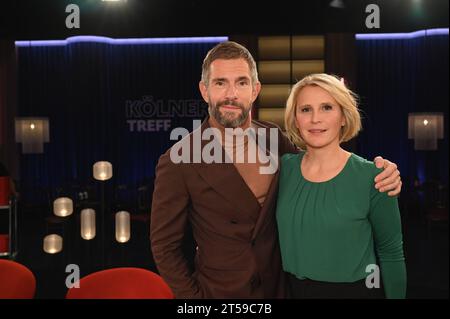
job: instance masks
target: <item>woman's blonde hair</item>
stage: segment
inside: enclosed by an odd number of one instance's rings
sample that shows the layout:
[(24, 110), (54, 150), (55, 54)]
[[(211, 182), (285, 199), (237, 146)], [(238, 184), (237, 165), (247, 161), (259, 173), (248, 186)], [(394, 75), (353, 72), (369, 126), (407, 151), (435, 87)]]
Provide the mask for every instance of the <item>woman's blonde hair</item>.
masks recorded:
[(294, 85), (286, 102), (285, 121), (285, 126), (287, 134), (293, 143), (302, 149), (305, 149), (306, 144), (300, 135), (299, 131), (295, 124), (297, 107), (297, 98), (301, 90), (307, 86), (319, 86), (330, 94), (337, 102), (341, 108), (345, 121), (345, 125), (342, 127), (340, 137), (340, 142), (348, 141), (357, 135), (361, 128), (361, 119), (357, 104), (357, 95), (345, 86), (346, 85), (336, 77), (332, 75), (322, 73), (320, 74), (312, 74), (305, 77)]

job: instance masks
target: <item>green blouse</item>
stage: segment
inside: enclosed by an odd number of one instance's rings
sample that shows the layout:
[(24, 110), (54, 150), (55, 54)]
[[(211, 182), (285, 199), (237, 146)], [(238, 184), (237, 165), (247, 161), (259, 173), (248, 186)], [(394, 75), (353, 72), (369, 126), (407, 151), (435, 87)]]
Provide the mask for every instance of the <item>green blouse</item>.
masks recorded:
[(285, 154), (281, 159), (280, 181), (277, 206), (277, 218), (283, 266), (284, 270), (301, 279), (308, 279), (327, 282), (354, 282), (365, 278), (372, 273), (373, 269), (365, 271), (368, 265), (377, 264), (378, 260), (385, 292), (387, 298), (405, 298), (406, 290), (406, 269), (404, 259), (400, 215), (396, 198), (380, 192), (374, 187), (374, 178), (381, 171), (372, 163), (352, 153), (342, 171), (335, 177), (325, 182), (310, 182), (302, 176), (300, 167), (304, 152), (299, 154)]

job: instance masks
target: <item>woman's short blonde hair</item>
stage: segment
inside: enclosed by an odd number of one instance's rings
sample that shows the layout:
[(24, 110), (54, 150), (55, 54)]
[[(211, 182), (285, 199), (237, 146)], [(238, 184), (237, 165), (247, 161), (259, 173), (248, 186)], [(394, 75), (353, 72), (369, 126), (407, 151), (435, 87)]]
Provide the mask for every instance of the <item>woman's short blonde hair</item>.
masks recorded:
[(319, 86), (330, 94), (337, 102), (341, 108), (345, 119), (345, 125), (342, 127), (340, 137), (340, 142), (348, 141), (357, 135), (361, 128), (361, 119), (357, 104), (357, 95), (345, 86), (346, 85), (336, 77), (332, 75), (322, 73), (320, 74), (312, 74), (305, 77), (294, 85), (286, 102), (285, 121), (285, 126), (287, 134), (293, 143), (302, 149), (305, 149), (306, 144), (300, 135), (299, 131), (295, 124), (297, 107), (297, 99), (300, 91), (307, 86)]

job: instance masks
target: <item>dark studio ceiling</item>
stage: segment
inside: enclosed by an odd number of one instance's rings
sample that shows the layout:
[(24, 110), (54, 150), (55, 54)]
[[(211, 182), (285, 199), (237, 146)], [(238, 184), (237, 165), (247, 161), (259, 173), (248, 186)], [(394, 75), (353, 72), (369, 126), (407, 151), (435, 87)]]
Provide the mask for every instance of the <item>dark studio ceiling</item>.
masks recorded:
[[(0, 3), (0, 37), (18, 40), (47, 39), (60, 39), (78, 35), (97, 35), (113, 37), (162, 37), (185, 36), (241, 35), (250, 34), (260, 35), (283, 34), (305, 34), (343, 32), (365, 33), (372, 32), (409, 32), (417, 30), (441, 27), (448, 27), (448, 0), (333, 0), (288, 1), (284, 0), (259, 1), (233, 0), (211, 1), (197, 0), (124, 0), (117, 2), (106, 2), (99, 0), (11, 0)], [(65, 24), (67, 15), (66, 8), (70, 4), (77, 4), (80, 9), (80, 29), (68, 29)], [(377, 4), (380, 10), (380, 29), (368, 29), (365, 24), (366, 18), (371, 13), (366, 13), (366, 6), (373, 3)]]

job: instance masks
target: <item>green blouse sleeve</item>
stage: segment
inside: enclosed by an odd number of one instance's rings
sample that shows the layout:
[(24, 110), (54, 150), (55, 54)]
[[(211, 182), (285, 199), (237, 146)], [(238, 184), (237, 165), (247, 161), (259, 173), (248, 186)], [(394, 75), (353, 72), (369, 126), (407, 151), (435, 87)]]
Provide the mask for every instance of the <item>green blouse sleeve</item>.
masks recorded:
[[(379, 259), (382, 277), (386, 298), (391, 299), (403, 299), (406, 295), (406, 268), (404, 259), (402, 234), (400, 214), (396, 197), (390, 197), (385, 193), (381, 193), (373, 186), (371, 192), (370, 212), (369, 217), (373, 230), (376, 251)], [(378, 173), (378, 169), (375, 175)]]

